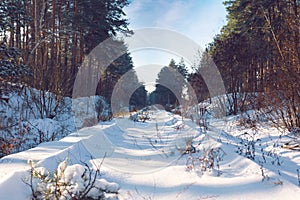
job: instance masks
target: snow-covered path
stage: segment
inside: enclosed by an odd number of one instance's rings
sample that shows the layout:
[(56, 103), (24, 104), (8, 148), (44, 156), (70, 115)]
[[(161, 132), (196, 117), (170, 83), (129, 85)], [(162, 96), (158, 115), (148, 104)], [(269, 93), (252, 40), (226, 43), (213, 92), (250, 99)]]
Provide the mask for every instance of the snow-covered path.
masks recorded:
[[(119, 183), (121, 187), (120, 194), (120, 199), (249, 199), (296, 199), (300, 197), (300, 189), (297, 185), (295, 173), (287, 166), (283, 176), (278, 175), (275, 168), (268, 167), (265, 172), (271, 179), (262, 183), (261, 169), (257, 163), (235, 153), (236, 149), (233, 143), (227, 135), (218, 133), (222, 124), (215, 123), (205, 135), (200, 133), (197, 127), (189, 120), (182, 121), (181, 117), (162, 111), (151, 111), (151, 120), (144, 123), (131, 121), (126, 118), (119, 118), (107, 123), (102, 123), (96, 126), (82, 129), (56, 142), (44, 143), (35, 148), (5, 157), (0, 160), (0, 199), (29, 199), (30, 191), (21, 179), (27, 176), (29, 167), (26, 161), (30, 159), (47, 168), (53, 170), (57, 167), (58, 163), (68, 157), (72, 164), (81, 162), (94, 163), (101, 163), (104, 157), (104, 162), (101, 168), (102, 176), (111, 181)], [(220, 163), (221, 176), (217, 176), (215, 171), (202, 173), (198, 170), (186, 171), (186, 164), (187, 155), (182, 156), (180, 151), (185, 148), (186, 143), (190, 138), (195, 138), (195, 142), (202, 140), (202, 147), (215, 146), (221, 147), (225, 151), (226, 155)], [(290, 164), (296, 167), (300, 165), (296, 160), (289, 160)]]

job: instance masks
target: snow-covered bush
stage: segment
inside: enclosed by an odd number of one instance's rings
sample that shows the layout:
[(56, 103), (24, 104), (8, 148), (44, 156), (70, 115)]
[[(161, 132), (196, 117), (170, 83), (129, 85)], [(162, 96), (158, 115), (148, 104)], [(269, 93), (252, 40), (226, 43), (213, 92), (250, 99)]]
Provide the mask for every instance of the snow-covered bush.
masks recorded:
[(241, 115), (238, 121), (238, 124), (237, 125), (242, 127), (249, 128), (254, 128), (252, 129), (256, 128), (257, 124), (258, 123), (256, 119), (251, 118), (251, 116), (247, 115), (249, 116)]
[(137, 112), (134, 112), (130, 113), (130, 120), (137, 122), (146, 122), (146, 120), (150, 120), (150, 118), (149, 109), (147, 108), (145, 108)]
[(109, 182), (106, 180), (100, 177), (100, 170), (98, 169), (95, 170), (89, 167), (87, 164), (81, 165), (80, 164), (68, 165), (67, 160), (65, 160), (58, 165), (57, 169), (54, 173), (50, 173), (46, 168), (42, 167), (36, 167), (32, 161), (29, 161), (30, 168), (30, 177), (24, 182), (30, 186), (32, 194), (32, 199), (36, 200), (45, 199), (54, 200), (52, 199), (61, 200), (68, 200), (70, 199), (75, 200), (84, 199), (88, 200), (97, 199), (118, 199), (118, 195), (119, 185), (113, 182)]
[(111, 120), (112, 118), (112, 114), (110, 106), (106, 101), (104, 97), (100, 96), (95, 96), (95, 107), (97, 114), (97, 116), (98, 120), (105, 121)]
[(186, 167), (187, 171), (197, 171), (201, 173), (201, 174), (207, 171), (211, 171), (214, 170), (218, 173), (215, 175), (219, 176), (221, 175), (220, 164), (226, 154), (224, 150), (220, 147), (216, 145), (208, 145), (209, 141), (207, 141), (207, 136), (206, 138), (204, 134), (198, 138), (202, 138), (196, 143), (198, 143), (195, 147), (193, 144), (193, 139), (187, 141), (185, 150), (184, 155), (187, 155), (186, 160)]
[(199, 170), (202, 172), (208, 171), (215, 169), (217, 170), (217, 176), (221, 176), (220, 166), (220, 162), (226, 154), (222, 148), (221, 147), (217, 147), (201, 148), (202, 149), (197, 148), (192, 145), (188, 146), (185, 153), (189, 155), (188, 156), (186, 162), (186, 166), (188, 171), (195, 170)]
[(63, 97), (52, 93), (39, 91), (35, 89), (15, 84), (8, 84), (5, 86), (0, 84), (0, 157), (28, 149), (38, 145), (43, 142), (58, 140), (64, 137), (75, 130), (75, 127), (71, 110), (71, 98)]
[(83, 97), (73, 98), (72, 101), (72, 109), (74, 113), (74, 118), (76, 127), (79, 128), (87, 127), (96, 125), (99, 121), (107, 121), (112, 119), (112, 114), (110, 106), (105, 100), (104, 97), (100, 96), (91, 96), (89, 97)]
[(43, 142), (55, 141), (66, 135), (67, 130), (64, 129), (61, 123), (55, 120), (48, 118), (44, 118), (46, 119), (34, 119), (26, 121), (25, 121), (21, 123), (23, 127), (26, 127), (27, 133), (28, 133), (27, 138), (31, 143), (34, 146)]

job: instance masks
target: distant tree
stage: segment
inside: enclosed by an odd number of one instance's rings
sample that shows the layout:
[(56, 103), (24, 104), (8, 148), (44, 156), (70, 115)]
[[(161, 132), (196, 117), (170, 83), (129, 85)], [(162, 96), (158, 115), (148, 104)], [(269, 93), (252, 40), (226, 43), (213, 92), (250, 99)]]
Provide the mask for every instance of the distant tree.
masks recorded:
[(210, 96), (209, 92), (204, 79), (201, 74), (200, 70), (209, 67), (208, 59), (208, 55), (207, 52), (202, 54), (199, 51), (199, 60), (195, 61), (194, 66), (193, 65), (194, 70), (193, 73), (189, 74), (188, 79), (187, 79), (189, 83), (193, 89), (197, 96), (198, 102), (201, 102), (208, 99)]
[(144, 85), (140, 86), (137, 90), (135, 90), (130, 99), (130, 100), (129, 104), (134, 107), (140, 109), (146, 107), (147, 103), (147, 90), (146, 90)]
[(177, 71), (186, 79), (188, 76), (188, 71), (186, 66), (184, 62), (184, 60), (182, 57), (176, 68)]
[[(130, 54), (126, 53), (120, 57), (111, 63), (104, 72), (101, 71), (102, 65), (98, 70), (94, 70), (100, 73), (96, 76), (99, 76), (99, 80), (96, 94), (103, 96), (109, 103), (115, 85), (124, 74), (133, 68), (132, 58), (131, 58)], [(120, 46), (117, 48), (125, 49), (124, 51), (126, 52), (126, 48), (123, 42), (118, 41), (114, 41), (116, 42), (116, 45)]]
[(160, 104), (164, 106), (169, 105), (173, 105), (178, 106), (179, 104), (179, 99), (183, 99), (184, 94), (184, 90), (186, 86), (186, 80), (188, 75), (188, 71), (187, 70), (183, 59), (182, 58), (178, 65), (173, 58), (171, 60), (168, 66), (161, 69), (161, 70), (156, 81), (157, 82), (156, 86), (156, 90), (154, 91), (154, 95), (152, 95), (152, 101), (154, 100), (156, 104)]
[(138, 108), (142, 108), (146, 106), (147, 95), (147, 91), (145, 90), (145, 86), (140, 82), (139, 81), (137, 76), (135, 70), (131, 69), (122, 76), (115, 85), (113, 91), (112, 97), (111, 98), (111, 102), (112, 108), (114, 113), (121, 113), (129, 110), (133, 107)]

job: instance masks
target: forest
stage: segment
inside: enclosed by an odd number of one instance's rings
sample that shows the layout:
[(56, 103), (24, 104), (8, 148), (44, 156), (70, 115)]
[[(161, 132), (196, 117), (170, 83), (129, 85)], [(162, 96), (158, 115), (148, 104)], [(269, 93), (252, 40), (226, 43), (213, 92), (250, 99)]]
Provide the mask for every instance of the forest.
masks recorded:
[[(185, 13), (184, 19), (189, 26), (200, 26), (201, 18), (188, 19), (190, 12), (199, 12), (199, 5), (208, 10), (209, 15), (213, 14), (209, 9), (218, 1), (182, 0), (171, 1), (113, 0), (0, 0), (0, 199), (64, 200), (95, 199), (115, 200), (124, 199), (299, 199), (300, 173), (300, 0), (224, 0), (223, 5), (227, 14), (224, 24), (203, 49), (198, 49), (192, 62), (179, 53), (184, 51), (194, 44), (173, 39), (172, 35), (186, 35), (160, 26), (153, 28), (140, 38), (134, 36), (139, 34), (138, 29), (131, 28), (136, 21), (129, 16), (127, 8), (131, 6), (131, 12), (149, 12), (148, 7), (156, 8), (144, 20), (153, 20), (155, 14), (179, 25), (176, 20), (181, 19), (176, 14)], [(162, 66), (153, 83), (147, 83), (140, 76), (134, 52), (127, 41), (128, 37), (136, 45), (142, 42), (142, 50), (158, 50), (173, 54), (175, 58), (164, 57), (169, 63), (147, 65), (146, 75), (152, 76), (156, 66)], [(163, 46), (176, 46), (181, 41), (182, 51), (173, 52)], [(163, 44), (161, 49), (153, 49), (155, 39)], [(158, 12), (167, 5), (166, 16)], [(153, 29), (160, 39), (154, 38)], [(150, 84), (154, 88), (148, 90)]]
[[(299, 82), (300, 78), (300, 23), (300, 4), (298, 0), (234, 0), (223, 2), (228, 14), (226, 24), (195, 62), (192, 67), (192, 72), (188, 71), (183, 59), (177, 63), (172, 59), (168, 65), (162, 69), (157, 78), (156, 90), (147, 96), (147, 92), (133, 72), (133, 83), (141, 86), (133, 95), (130, 100), (132, 107), (141, 108), (149, 104), (162, 104), (167, 110), (178, 106), (178, 101), (172, 92), (160, 84), (170, 69), (178, 71), (193, 88), (197, 95), (198, 102), (213, 98), (210, 94), (201, 73), (213, 61), (220, 71), (226, 90), (228, 109), (226, 115), (235, 115), (252, 109), (264, 114), (266, 120), (273, 122), (275, 126), (292, 131), (300, 127), (300, 86)], [(74, 83), (79, 69), (83, 63), (86, 56), (99, 44), (109, 38), (113, 38), (115, 43), (107, 51), (112, 51), (116, 48), (120, 48), (127, 52), (116, 60), (103, 72), (88, 65), (85, 69), (87, 76), (96, 76), (98, 80), (96, 94), (102, 97), (109, 104), (114, 87), (122, 75), (134, 68), (131, 56), (122, 40), (116, 36), (121, 33), (127, 35), (135, 34), (129, 27), (129, 22), (123, 10), (131, 2), (126, 0), (89, 0), (85, 1), (71, 0), (2, 0), (0, 4), (0, 14), (1, 18), (0, 27), (0, 71), (1, 101), (4, 105), (10, 100), (7, 96), (11, 90), (15, 91), (25, 87), (34, 88), (40, 92), (39, 97), (33, 100), (38, 106), (39, 114), (34, 114), (36, 118), (55, 118), (59, 108), (59, 101), (65, 97), (71, 97)], [(9, 116), (5, 111), (1, 113), (1, 130), (10, 133), (10, 129), (17, 124), (19, 119)], [(46, 105), (47, 92), (53, 93), (55, 97), (53, 101), (56, 106), (53, 108)], [(6, 145), (7, 139), (2, 136), (2, 143)], [(83, 86), (82, 90), (89, 90)], [(176, 89), (183, 91), (183, 87)], [(177, 76), (173, 80), (179, 80)]]
[[(1, 22), (0, 27), (1, 49), (1, 81), (3, 85), (6, 82), (14, 82), (27, 85), (40, 90), (49, 91), (62, 96), (71, 96), (73, 87), (77, 72), (84, 60), (84, 57), (90, 53), (97, 45), (110, 37), (115, 37), (117, 33), (132, 34), (128, 27), (129, 22), (125, 17), (122, 9), (129, 3), (125, 0), (121, 1), (100, 0), (84, 1), (68, 0), (64, 1), (52, 0), (6, 0), (0, 2), (0, 8)], [(131, 58), (129, 54), (124, 54), (112, 64), (100, 79), (97, 90), (97, 94), (103, 96), (108, 100), (111, 94), (111, 91), (119, 77), (127, 71), (133, 68)], [(116, 39), (117, 46), (122, 46), (126, 48), (124, 44)]]
[[(174, 60), (171, 60), (168, 67), (176, 70), (186, 78), (195, 91), (199, 102), (212, 98), (209, 92), (206, 84), (201, 74), (201, 70), (211, 66), (212, 61), (216, 64), (221, 74), (226, 90), (228, 109), (225, 115), (236, 115), (244, 112), (248, 110), (256, 110), (260, 113), (264, 114), (267, 120), (273, 122), (276, 127), (283, 127), (290, 131), (300, 127), (300, 59), (300, 41), (299, 43), (300, 32), (299, 1), (293, 0), (259, 0), (255, 1), (245, 0), (236, 0), (234, 1), (224, 1), (227, 11), (227, 23), (215, 37), (213, 41), (208, 46), (195, 62), (193, 66), (194, 71), (188, 75), (183, 59), (177, 65)], [(157, 83), (156, 89), (151, 96), (156, 102), (163, 105), (170, 104), (178, 104), (176, 97), (169, 89)], [(157, 82), (160, 83), (163, 78), (164, 74), (168, 73), (165, 67), (158, 76)]]

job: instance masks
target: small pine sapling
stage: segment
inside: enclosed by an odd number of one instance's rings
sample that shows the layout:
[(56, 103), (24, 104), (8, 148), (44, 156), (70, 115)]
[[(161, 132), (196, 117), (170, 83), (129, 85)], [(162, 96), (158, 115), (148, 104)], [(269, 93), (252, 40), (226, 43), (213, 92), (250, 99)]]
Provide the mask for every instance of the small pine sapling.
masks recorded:
[[(96, 167), (96, 171), (92, 168), (86, 163), (81, 164), (68, 165), (67, 161), (65, 160), (58, 165), (57, 169), (54, 173), (50, 173), (46, 168), (42, 167), (35, 167), (32, 161), (28, 162), (30, 166), (30, 178), (22, 181), (31, 188), (32, 200), (51, 199), (70, 199), (74, 200), (85, 199), (106, 199), (112, 196), (118, 199), (118, 195), (119, 185), (115, 183), (109, 182), (104, 179), (100, 178), (100, 167)], [(103, 164), (101, 162), (100, 166)]]

